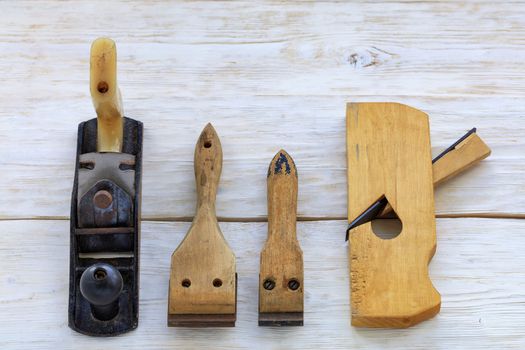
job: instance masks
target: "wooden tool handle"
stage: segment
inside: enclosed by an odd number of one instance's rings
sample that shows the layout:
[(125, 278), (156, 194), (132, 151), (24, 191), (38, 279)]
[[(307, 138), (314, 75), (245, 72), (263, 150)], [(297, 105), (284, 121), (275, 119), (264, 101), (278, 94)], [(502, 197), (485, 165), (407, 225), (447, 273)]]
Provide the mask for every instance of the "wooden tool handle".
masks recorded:
[(206, 208), (215, 210), (215, 201), (222, 168), (222, 147), (218, 136), (211, 123), (208, 123), (201, 133), (195, 148), (194, 161), (197, 196), (197, 209)]
[(211, 124), (207, 124), (197, 141), (194, 157), (195, 172), (197, 195), (197, 211), (187, 235), (172, 255), (170, 281), (168, 311), (168, 326), (175, 326), (212, 327), (219, 326), (234, 326), (236, 318), (236, 293), (237, 287), (235, 255), (225, 240), (218, 223), (215, 213), (215, 200), (222, 167), (222, 149), (218, 135)]
[(296, 167), (292, 158), (284, 150), (280, 150), (271, 161), (268, 171), (268, 237), (260, 256), (259, 293), (259, 325), (266, 326), (298, 326), (303, 324), (304, 294), (303, 284), (304, 280), (303, 255), (297, 239), (296, 227), (298, 185), (298, 179)]
[(297, 206), (298, 184), (297, 171), (293, 160), (286, 151), (280, 150), (274, 157), (271, 162), (269, 167), (267, 180), (268, 184), (267, 190), (268, 206), (268, 239), (291, 240), (296, 240), (296, 226)]
[(123, 113), (121, 97), (117, 84), (117, 64), (116, 45), (111, 39), (105, 38), (98, 38), (93, 43), (91, 47), (90, 62), (90, 90), (94, 107), (96, 111), (98, 123), (97, 140), (97, 152), (121, 152), (123, 139)]

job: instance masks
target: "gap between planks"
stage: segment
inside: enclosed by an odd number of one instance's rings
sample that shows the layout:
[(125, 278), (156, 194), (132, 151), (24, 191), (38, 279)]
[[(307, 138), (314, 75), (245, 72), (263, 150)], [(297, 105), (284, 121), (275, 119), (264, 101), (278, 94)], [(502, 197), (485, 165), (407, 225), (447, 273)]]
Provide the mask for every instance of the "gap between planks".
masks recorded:
[[(491, 219), (525, 219), (525, 214), (510, 214), (474, 213), (472, 214), (439, 214), (435, 215), (436, 219), (472, 218)], [(68, 220), (71, 218), (64, 216), (44, 216), (40, 217), (0, 217), (0, 221), (41, 221), (64, 220)], [(218, 222), (237, 222), (241, 223), (248, 222), (268, 222), (267, 217), (218, 217)], [(166, 217), (144, 218), (141, 219), (142, 222), (192, 222), (194, 217), (184, 216), (182, 217)], [(297, 217), (297, 222), (320, 221), (336, 221), (347, 220), (347, 217)], [(390, 218), (384, 218), (381, 220), (387, 220)]]

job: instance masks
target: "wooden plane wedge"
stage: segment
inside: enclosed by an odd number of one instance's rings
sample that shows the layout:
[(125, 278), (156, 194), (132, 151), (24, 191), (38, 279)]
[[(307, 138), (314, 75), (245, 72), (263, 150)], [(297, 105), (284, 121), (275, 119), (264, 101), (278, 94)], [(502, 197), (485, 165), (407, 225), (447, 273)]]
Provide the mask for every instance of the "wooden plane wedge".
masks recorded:
[[(464, 172), (481, 161), (486, 158), (491, 154), (491, 150), (483, 140), (476, 133), (476, 128), (473, 128), (454, 143), (438, 155), (432, 160), (433, 182), (434, 187), (438, 186), (449, 179)], [(350, 222), (347, 229), (346, 240), (348, 240), (350, 230), (374, 219), (388, 217), (392, 211), (392, 207), (387, 202), (386, 197), (383, 196)]]

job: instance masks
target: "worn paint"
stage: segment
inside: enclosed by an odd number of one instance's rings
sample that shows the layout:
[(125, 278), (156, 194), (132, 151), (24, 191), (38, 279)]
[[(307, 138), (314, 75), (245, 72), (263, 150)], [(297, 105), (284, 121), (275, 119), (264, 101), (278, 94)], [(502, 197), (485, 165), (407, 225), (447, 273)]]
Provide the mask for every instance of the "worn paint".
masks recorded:
[(284, 166), (285, 171), (286, 175), (291, 173), (291, 168), (287, 158), (286, 155), (281, 152), (276, 162), (275, 161), (274, 173), (277, 174), (281, 174)]

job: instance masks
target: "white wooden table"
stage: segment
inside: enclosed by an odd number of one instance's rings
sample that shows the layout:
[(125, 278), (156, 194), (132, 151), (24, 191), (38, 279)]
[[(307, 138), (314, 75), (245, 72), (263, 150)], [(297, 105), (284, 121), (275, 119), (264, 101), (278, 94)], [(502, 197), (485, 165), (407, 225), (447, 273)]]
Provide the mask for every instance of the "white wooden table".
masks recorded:
[[(322, 2), (209, 2), (5, 1), (0, 3), (0, 235), (0, 349), (66, 349), (299, 348), (473, 348), (525, 348), (525, 128), (522, 121), (525, 116), (525, 3), (432, 1)], [(421, 109), (430, 115), (432, 146), (436, 154), (473, 126), (493, 150), (491, 157), (467, 172), (441, 186), (436, 192), (438, 250), (430, 265), (431, 278), (442, 295), (442, 311), (437, 317), (406, 330), (358, 329), (350, 326), (348, 261), (344, 233), (346, 225), (345, 102), (355, 101), (398, 101)], [(110, 36), (117, 42), (119, 78), (126, 115), (145, 122), (140, 317), (138, 330), (116, 338), (98, 339), (77, 334), (67, 327), (70, 192), (72, 185), (77, 124), (94, 116), (88, 88), (90, 42), (98, 36)], [(239, 278), (237, 327), (231, 329), (175, 329), (166, 327), (167, 293), (170, 256), (187, 231), (194, 209), (193, 149), (199, 132), (211, 120), (222, 139), (224, 162), (217, 206), (223, 232), (236, 253)], [(257, 282), (259, 254), (266, 236), (266, 171), (270, 159), (282, 147), (294, 157), (299, 173), (299, 215), (298, 234), (305, 258), (305, 327), (280, 329), (257, 327)]]

